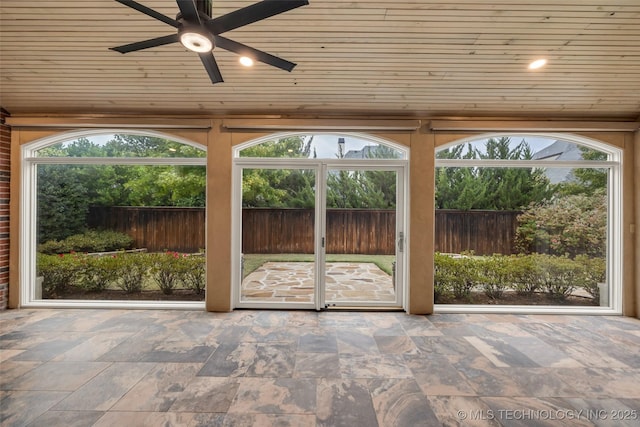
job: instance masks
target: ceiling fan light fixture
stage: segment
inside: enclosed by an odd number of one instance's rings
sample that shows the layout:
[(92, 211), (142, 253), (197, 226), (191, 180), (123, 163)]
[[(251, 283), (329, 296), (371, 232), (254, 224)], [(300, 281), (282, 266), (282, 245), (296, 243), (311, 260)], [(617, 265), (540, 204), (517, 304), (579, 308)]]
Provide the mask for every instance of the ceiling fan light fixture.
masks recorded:
[(246, 67), (250, 67), (254, 65), (254, 61), (252, 58), (245, 56), (241, 56), (239, 59), (240, 64)]
[(180, 43), (186, 48), (190, 50), (199, 53), (203, 53), (210, 52), (214, 49), (214, 44), (211, 36), (195, 29), (187, 28), (179, 32)]

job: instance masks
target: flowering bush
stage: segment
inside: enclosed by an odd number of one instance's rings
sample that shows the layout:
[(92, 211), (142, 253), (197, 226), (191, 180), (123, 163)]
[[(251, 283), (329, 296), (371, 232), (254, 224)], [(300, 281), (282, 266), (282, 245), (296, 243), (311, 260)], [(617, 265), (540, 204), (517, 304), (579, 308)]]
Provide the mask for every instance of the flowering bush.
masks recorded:
[(524, 253), (545, 253), (561, 256), (567, 254), (572, 258), (583, 253), (592, 257), (604, 257), (606, 252), (606, 240), (607, 208), (606, 197), (602, 192), (591, 195), (573, 195), (555, 198), (531, 206), (522, 214), (518, 218), (518, 227), (515, 240), (518, 250)]
[(131, 254), (120, 254), (112, 256), (114, 260), (113, 264), (118, 276), (118, 286), (127, 293), (134, 293), (141, 292), (144, 286), (144, 280), (148, 273), (150, 265), (148, 255), (143, 253), (135, 253)]
[(116, 256), (90, 256), (84, 255), (78, 259), (81, 263), (79, 272), (78, 284), (88, 291), (99, 292), (109, 288), (112, 284), (116, 284), (120, 273), (118, 267), (119, 261)]
[(154, 254), (150, 255), (150, 273), (164, 294), (169, 295), (173, 293), (185, 271), (185, 263), (183, 260), (187, 255), (181, 255), (177, 252), (167, 251), (166, 253)]

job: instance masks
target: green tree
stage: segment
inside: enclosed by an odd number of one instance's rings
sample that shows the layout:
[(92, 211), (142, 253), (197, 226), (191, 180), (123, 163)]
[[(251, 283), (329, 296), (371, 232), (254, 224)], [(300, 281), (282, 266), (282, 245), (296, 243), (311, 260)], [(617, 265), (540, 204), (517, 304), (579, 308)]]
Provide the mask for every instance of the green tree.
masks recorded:
[[(553, 194), (553, 188), (541, 169), (533, 168), (504, 168), (480, 166), (476, 167), (439, 167), (436, 174), (436, 208), (441, 209), (457, 209), (518, 210), (533, 202), (543, 200)], [(438, 158), (449, 159), (476, 159), (480, 162), (484, 160), (529, 160), (533, 157), (530, 148), (524, 140), (514, 145), (507, 136), (496, 139), (491, 138), (485, 143), (483, 149), (475, 148), (470, 144), (457, 146), (438, 152)]]
[[(286, 207), (307, 208), (315, 206), (315, 174), (312, 170), (296, 169), (244, 169), (242, 185), (243, 199), (243, 207)], [(309, 158), (311, 155), (312, 137), (305, 141), (302, 137), (296, 136), (265, 142), (242, 150), (241, 157), (283, 158)]]
[[(572, 171), (571, 179), (559, 185), (559, 191), (561, 194), (572, 195), (580, 194), (591, 195), (598, 193), (607, 188), (608, 178), (607, 170), (590, 168), (577, 168)], [(579, 148), (581, 152), (582, 159), (587, 160), (607, 161), (608, 157), (607, 153), (580, 146)]]
[(67, 237), (85, 230), (89, 205), (87, 195), (88, 190), (81, 178), (80, 167), (69, 165), (39, 165), (37, 169), (37, 212), (38, 242), (42, 243), (51, 240), (61, 240)]
[[(204, 166), (147, 166), (139, 165), (87, 164), (83, 165), (39, 165), (37, 174), (38, 222), (38, 242), (57, 240), (85, 231), (89, 206), (205, 206), (206, 170)], [(203, 157), (205, 152), (194, 147), (165, 139), (145, 136), (127, 135), (116, 135), (104, 144), (97, 144), (86, 138), (80, 138), (69, 143), (61, 143), (40, 149), (38, 157), (88, 157)]]
[(241, 157), (281, 158), (310, 158), (312, 142), (313, 138), (309, 138), (306, 142), (301, 136), (293, 136), (264, 142), (241, 150)]

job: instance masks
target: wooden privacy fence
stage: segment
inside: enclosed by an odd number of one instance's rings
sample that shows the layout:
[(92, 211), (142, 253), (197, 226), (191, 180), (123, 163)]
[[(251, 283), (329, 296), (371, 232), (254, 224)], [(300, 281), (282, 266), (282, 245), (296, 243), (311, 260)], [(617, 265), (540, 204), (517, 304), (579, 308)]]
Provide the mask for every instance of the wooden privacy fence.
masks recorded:
[[(195, 252), (205, 247), (205, 208), (141, 207), (95, 207), (90, 210), (89, 227), (108, 229), (128, 233), (134, 240), (136, 247), (144, 247), (153, 252), (157, 251), (172, 250), (183, 252)], [(488, 255), (496, 253), (509, 254), (515, 253), (514, 240), (519, 212), (513, 211), (477, 211), (437, 210), (434, 236), (436, 252), (458, 253), (472, 249), (477, 255)], [(246, 208), (242, 212), (242, 252), (247, 253), (314, 253), (314, 209)], [(327, 253), (366, 254), (378, 255), (395, 254), (395, 210), (341, 209), (327, 209)]]
[(523, 212), (517, 211), (497, 211), (473, 210), (469, 211), (447, 210), (436, 210), (434, 237), (436, 251), (444, 253), (458, 253), (472, 249), (476, 255), (490, 255), (498, 253), (507, 255), (517, 253), (514, 242), (517, 226), (517, 216)]
[[(286, 209), (258, 208), (256, 209), (243, 209), (243, 253), (314, 253), (314, 209)], [(395, 231), (395, 210), (327, 209), (326, 248), (327, 253), (388, 255), (394, 253)]]
[(135, 247), (140, 248), (146, 248), (150, 252), (158, 252), (168, 250), (193, 253), (205, 248), (205, 208), (145, 207), (90, 207), (88, 223), (89, 227), (107, 229), (125, 233), (133, 238)]

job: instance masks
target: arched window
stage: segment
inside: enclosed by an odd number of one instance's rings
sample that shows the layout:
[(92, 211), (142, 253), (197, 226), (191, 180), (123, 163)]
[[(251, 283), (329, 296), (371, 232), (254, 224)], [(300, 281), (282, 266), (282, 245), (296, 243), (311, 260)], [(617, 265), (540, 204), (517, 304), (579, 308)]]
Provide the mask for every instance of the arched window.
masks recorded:
[(201, 304), (204, 297), (204, 274), (189, 277), (182, 273), (188, 264), (192, 271), (204, 271), (204, 256), (198, 254), (204, 250), (204, 222), (206, 170), (206, 152), (204, 147), (154, 132), (109, 131), (102, 130), (70, 133), (23, 146), (22, 255), (22, 305), (84, 306), (154, 304)]
[(274, 158), (323, 159), (334, 160), (338, 159), (351, 160), (358, 160), (369, 159), (373, 160), (390, 159), (407, 159), (406, 150), (392, 143), (363, 135), (355, 134), (340, 135), (334, 134), (282, 134), (272, 136), (265, 140), (253, 141), (238, 147), (236, 151), (236, 157), (247, 158)]
[(497, 134), (470, 138), (438, 149), (436, 156), (436, 236), (435, 283), (436, 303), (445, 308), (463, 304), (478, 306), (525, 306), (532, 310), (558, 309), (584, 311), (620, 311), (620, 291), (621, 245), (614, 236), (620, 236), (620, 150), (585, 138), (562, 134), (540, 135), (511, 135)]

